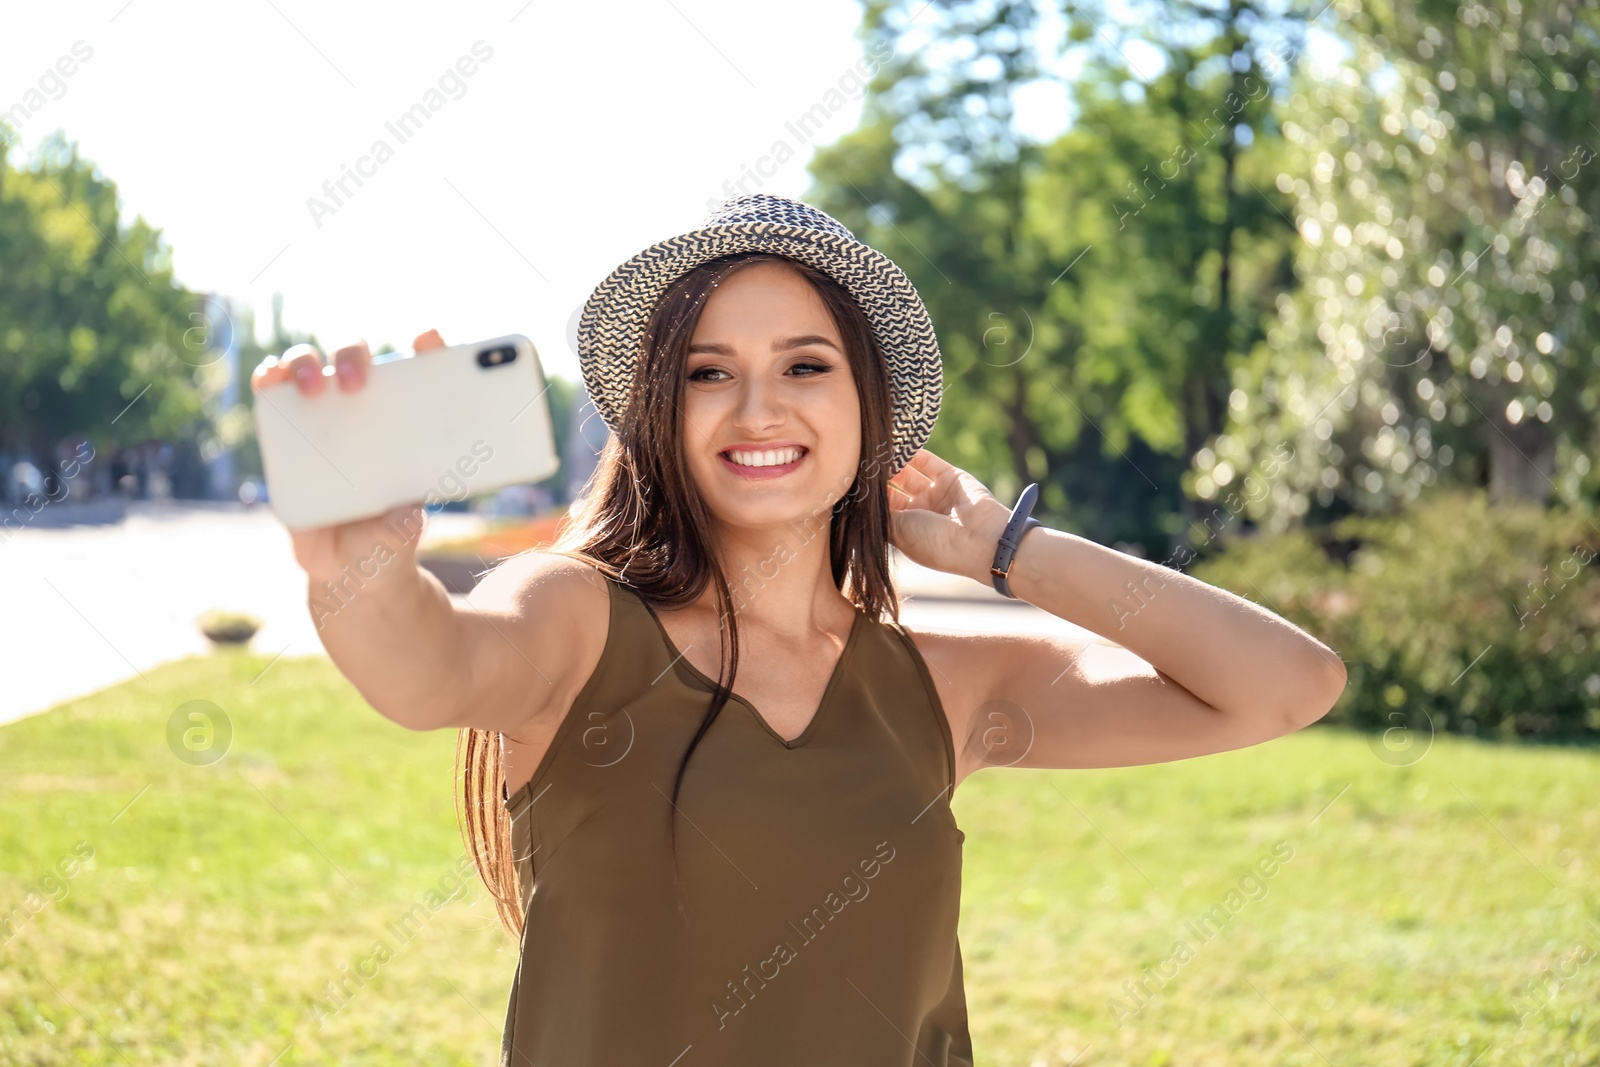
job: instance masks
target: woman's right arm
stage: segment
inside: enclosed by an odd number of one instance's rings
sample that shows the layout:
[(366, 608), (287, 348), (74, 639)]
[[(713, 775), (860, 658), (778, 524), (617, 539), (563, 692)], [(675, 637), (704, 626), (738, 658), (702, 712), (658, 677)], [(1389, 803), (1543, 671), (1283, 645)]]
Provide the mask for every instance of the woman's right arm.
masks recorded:
[[(412, 730), (472, 727), (516, 734), (534, 722), (567, 707), (578, 693), (580, 665), (596, 663), (609, 624), (609, 593), (600, 574), (587, 564), (551, 553), (528, 551), (499, 564), (474, 589), (467, 604), (454, 603), (438, 578), (415, 564), (414, 549), (403, 559), (398, 556), (380, 569), (378, 584), (369, 583), (319, 624), (323, 644), (333, 662), (378, 713)], [(318, 583), (313, 579), (309, 591), (313, 613), (317, 613)], [(392, 569), (392, 582), (382, 579)]]
[[(584, 563), (550, 553), (528, 552), (506, 561), (484, 578), (465, 605), (454, 604), (440, 580), (416, 564), (416, 545), (424, 517), (414, 504), (365, 520), (314, 529), (290, 531), (296, 557), (308, 576), (308, 604), (328, 656), (377, 712), (414, 731), (468, 726), (512, 732), (565, 706), (576, 695), (580, 665), (596, 661), (609, 623), (609, 593), (602, 575)], [(258, 367), (251, 380), (255, 389), (292, 379), (309, 395), (327, 387), (319, 352), (303, 344)], [(363, 342), (334, 352), (339, 389), (360, 389), (371, 357)], [(413, 344), (418, 353), (443, 344), (431, 330)], [(298, 373), (309, 365), (316, 373)]]

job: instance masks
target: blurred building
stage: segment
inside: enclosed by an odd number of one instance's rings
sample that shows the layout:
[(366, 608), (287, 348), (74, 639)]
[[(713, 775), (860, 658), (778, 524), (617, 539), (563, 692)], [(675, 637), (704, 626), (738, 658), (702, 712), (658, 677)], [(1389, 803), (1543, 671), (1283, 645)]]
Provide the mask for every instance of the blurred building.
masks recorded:
[[(225, 375), (221, 389), (213, 402), (213, 410), (209, 412), (215, 426), (239, 403), (239, 344), (231, 303), (220, 294), (208, 294), (202, 298), (201, 311), (204, 332), (202, 341), (211, 351), (206, 354), (219, 360)], [(214, 447), (205, 451), (207, 496), (213, 499), (236, 500), (238, 491), (234, 454), (232, 448)]]
[(574, 399), (574, 407), (566, 441), (561, 449), (564, 458), (566, 499), (573, 502), (577, 499), (597, 464), (597, 458), (611, 433), (598, 413), (580, 379)]

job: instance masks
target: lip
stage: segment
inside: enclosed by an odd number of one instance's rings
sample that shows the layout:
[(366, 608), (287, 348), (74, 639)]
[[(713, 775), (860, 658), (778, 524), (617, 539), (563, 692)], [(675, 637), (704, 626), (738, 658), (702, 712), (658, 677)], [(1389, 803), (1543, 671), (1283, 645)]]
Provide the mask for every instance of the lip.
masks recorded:
[[(768, 480), (781, 477), (793, 471), (809, 457), (809, 448), (796, 442), (769, 442), (758, 445), (735, 445), (718, 452), (718, 458), (725, 468), (739, 477), (755, 480)], [(738, 464), (731, 460), (725, 453), (732, 450), (766, 451), (795, 446), (803, 450), (801, 456), (789, 463), (780, 465), (755, 467)]]

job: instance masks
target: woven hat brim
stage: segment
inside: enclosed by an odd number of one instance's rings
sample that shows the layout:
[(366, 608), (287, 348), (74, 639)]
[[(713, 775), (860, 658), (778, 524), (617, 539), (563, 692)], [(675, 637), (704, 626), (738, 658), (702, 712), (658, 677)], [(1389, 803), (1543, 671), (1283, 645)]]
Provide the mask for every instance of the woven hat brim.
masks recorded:
[(911, 280), (886, 256), (858, 240), (805, 227), (766, 222), (711, 225), (655, 243), (623, 263), (593, 290), (581, 313), (577, 334), (580, 368), (591, 399), (606, 425), (615, 432), (621, 425), (648, 321), (664, 291), (686, 272), (716, 257), (739, 252), (764, 251), (786, 256), (820, 269), (839, 283), (861, 306), (885, 359), (891, 390), (893, 452), (888, 473), (897, 473), (926, 442), (937, 418), (942, 398), (942, 361), (931, 319)]

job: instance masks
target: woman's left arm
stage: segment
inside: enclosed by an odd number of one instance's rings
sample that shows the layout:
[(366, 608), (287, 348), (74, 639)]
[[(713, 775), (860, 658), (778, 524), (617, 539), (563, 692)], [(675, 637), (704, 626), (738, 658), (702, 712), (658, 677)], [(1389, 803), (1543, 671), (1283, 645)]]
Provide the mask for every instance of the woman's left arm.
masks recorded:
[[(1346, 667), (1331, 649), (1287, 620), (1234, 594), (1162, 565), (1128, 555), (1073, 534), (1038, 526), (1024, 535), (1009, 572), (1010, 590), (1019, 598), (1115, 643), (1118, 648), (1060, 638), (1017, 635), (958, 641), (944, 635), (928, 642), (961, 677), (948, 686), (972, 717), (968, 742), (986, 727), (981, 710), (997, 703), (1019, 707), (1029, 716), (1034, 752), (1021, 766), (1108, 766), (1162, 761), (1253, 744), (1302, 728), (1328, 713), (1346, 686)], [(994, 550), (1010, 512), (968, 474), (923, 451), (912, 465), (931, 482), (895, 504), (896, 542), (912, 559), (989, 584)]]
[(1008, 575), (1010, 589), (1017, 597), (1117, 643), (1216, 710), (1236, 717), (1282, 722), (1286, 732), (1303, 727), (1330, 711), (1346, 685), (1346, 667), (1331, 649), (1292, 623), (1244, 598), (1163, 565), (1134, 557), (1069, 533), (1038, 526), (1024, 537)]

